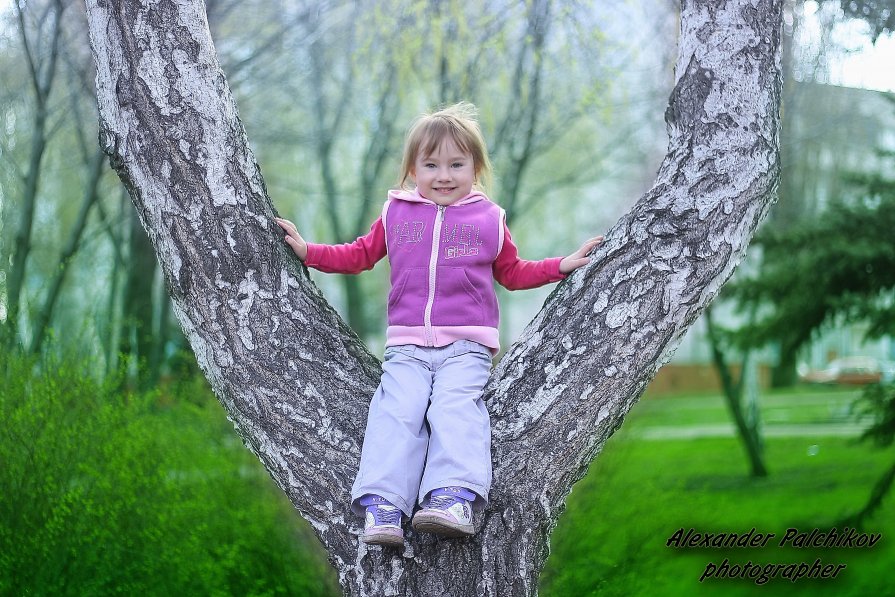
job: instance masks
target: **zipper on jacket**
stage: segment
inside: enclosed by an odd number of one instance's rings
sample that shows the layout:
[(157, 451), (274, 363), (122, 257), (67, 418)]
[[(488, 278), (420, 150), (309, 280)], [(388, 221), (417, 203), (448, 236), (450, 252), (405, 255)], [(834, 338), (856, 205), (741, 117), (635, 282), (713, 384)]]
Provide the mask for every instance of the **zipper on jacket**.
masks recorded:
[(435, 295), (436, 269), (440, 243), (441, 230), (444, 217), (445, 206), (438, 205), (435, 222), (433, 228), (433, 233), (432, 248), (430, 256), (428, 278), (428, 295), (424, 313), (424, 331), (427, 346), (434, 346), (434, 334), (431, 319)]

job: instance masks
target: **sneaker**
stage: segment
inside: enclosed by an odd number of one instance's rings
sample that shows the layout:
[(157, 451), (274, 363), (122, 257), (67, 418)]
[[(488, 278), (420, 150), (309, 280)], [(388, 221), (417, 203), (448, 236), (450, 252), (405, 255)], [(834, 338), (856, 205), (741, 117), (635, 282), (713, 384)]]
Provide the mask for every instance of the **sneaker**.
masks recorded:
[(421, 532), (429, 532), (448, 537), (462, 537), (474, 534), (474, 527), (472, 523), (472, 510), (470, 501), (464, 498), (468, 496), (472, 497), (468, 491), (461, 488), (447, 488), (439, 490), (435, 490), (419, 511), (413, 516), (412, 523), (414, 530)]
[(394, 546), (404, 546), (404, 535), (401, 527), (402, 511), (391, 504), (374, 504), (366, 507), (365, 526), (364, 533), (361, 538), (364, 543), (373, 545)]

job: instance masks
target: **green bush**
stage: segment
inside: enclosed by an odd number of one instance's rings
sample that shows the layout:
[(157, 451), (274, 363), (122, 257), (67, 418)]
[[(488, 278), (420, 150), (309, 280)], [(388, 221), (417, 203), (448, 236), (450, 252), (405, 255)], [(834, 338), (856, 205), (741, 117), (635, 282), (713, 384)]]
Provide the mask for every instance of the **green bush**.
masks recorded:
[(222, 410), (202, 384), (180, 385), (177, 391), (202, 394), (187, 396), (152, 394), (124, 396), (115, 392), (115, 384), (94, 382), (86, 364), (67, 362), (40, 365), (15, 356), (0, 359), (0, 429), (0, 594), (33, 595), (177, 594), (224, 595), (330, 595), (337, 592), (334, 576), (307, 527), (257, 461), (241, 444)]

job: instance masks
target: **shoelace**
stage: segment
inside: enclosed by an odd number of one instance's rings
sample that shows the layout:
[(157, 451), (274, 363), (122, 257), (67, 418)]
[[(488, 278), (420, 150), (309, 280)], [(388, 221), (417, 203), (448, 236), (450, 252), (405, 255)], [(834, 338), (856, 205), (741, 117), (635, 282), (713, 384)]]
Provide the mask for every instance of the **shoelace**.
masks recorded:
[(439, 495), (439, 496), (430, 497), (427, 507), (430, 508), (447, 510), (451, 506), (458, 500), (455, 497), (447, 495)]
[(390, 509), (386, 509), (382, 507), (377, 507), (374, 516), (377, 524), (386, 524), (400, 526), (401, 514), (401, 510), (397, 508)]

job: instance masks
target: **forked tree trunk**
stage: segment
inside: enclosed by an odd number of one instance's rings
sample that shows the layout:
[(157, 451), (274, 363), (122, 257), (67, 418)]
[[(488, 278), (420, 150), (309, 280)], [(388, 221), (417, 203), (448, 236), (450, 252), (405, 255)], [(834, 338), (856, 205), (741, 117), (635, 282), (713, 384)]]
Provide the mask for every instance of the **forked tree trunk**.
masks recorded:
[(358, 463), (368, 401), (378, 381), (379, 363), (339, 318), (288, 251), (272, 219), (274, 213), (212, 46), (201, 1), (89, 0), (88, 9), (102, 121), (102, 141), (131, 195), (161, 262), (178, 317), (204, 371), (239, 431), (326, 546), (345, 592), (356, 595), (533, 595), (548, 551), (548, 537), (570, 491), (691, 324), (731, 274), (772, 200), (779, 170), (777, 145), (781, 0), (684, 2), (676, 83), (666, 115), (670, 137), (669, 149), (654, 186), (612, 229), (591, 264), (562, 283), (494, 371), (485, 393), (492, 415), (495, 476), (490, 508), (477, 520), (479, 531), (472, 539), (448, 542), (409, 533), (405, 551), (368, 548), (357, 542), (361, 521), (348, 510), (349, 491)]

